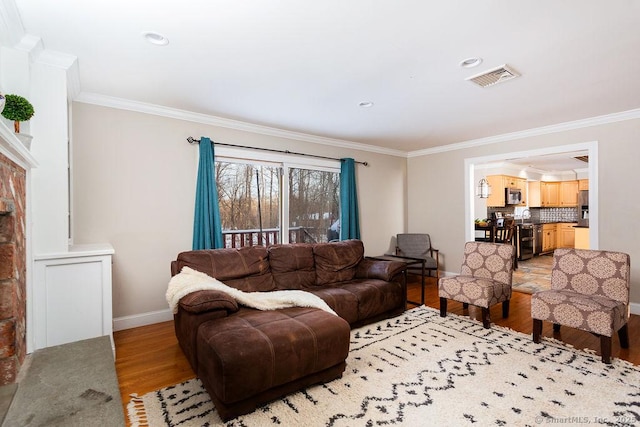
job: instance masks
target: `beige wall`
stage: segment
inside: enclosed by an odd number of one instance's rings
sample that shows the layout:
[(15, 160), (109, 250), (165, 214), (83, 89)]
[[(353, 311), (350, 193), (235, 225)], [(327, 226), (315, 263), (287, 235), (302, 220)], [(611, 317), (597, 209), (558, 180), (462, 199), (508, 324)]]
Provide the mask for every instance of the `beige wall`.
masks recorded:
[(73, 237), (76, 244), (110, 242), (115, 248), (113, 271), (113, 317), (135, 316), (168, 309), (164, 296), (170, 276), (170, 263), (180, 251), (191, 249), (195, 184), (197, 168), (197, 147), (186, 143), (186, 136), (207, 136), (220, 142), (288, 150), (334, 157), (350, 157), (371, 163), (369, 167), (357, 166), (357, 175), (361, 220), (361, 233), (367, 255), (381, 254), (387, 250), (392, 236), (405, 230), (406, 166), (405, 158), (274, 137), (81, 103), (74, 103), (72, 137), (72, 196), (73, 202), (72, 215)]
[(640, 270), (638, 261), (640, 257), (640, 198), (638, 194), (639, 176), (638, 160), (640, 156), (640, 120), (636, 119), (499, 143), (418, 157), (408, 158), (407, 200), (408, 232), (427, 232), (431, 234), (434, 246), (441, 250), (441, 259), (444, 263), (444, 269), (449, 272), (458, 272), (462, 261), (462, 250), (465, 240), (465, 208), (464, 193), (465, 159), (504, 153), (524, 151), (546, 147), (598, 141), (599, 163), (598, 171), (599, 201), (599, 248), (626, 252), (630, 254), (632, 262), (631, 275), (631, 302), (640, 305)]
[(428, 232), (439, 249), (444, 270), (457, 273), (461, 262), (461, 249), (465, 240), (464, 159), (599, 140), (599, 247), (629, 252), (632, 259), (632, 302), (640, 304), (640, 272), (633, 260), (640, 259), (640, 203), (636, 188), (638, 182), (636, 160), (640, 157), (640, 120), (632, 120), (407, 159), (338, 147), (332, 147), (81, 103), (73, 103), (72, 218), (74, 244), (110, 242), (116, 250), (113, 269), (114, 285), (113, 299), (114, 317), (135, 316), (168, 309), (164, 297), (169, 276), (169, 264), (179, 251), (190, 250), (193, 218), (194, 188), (197, 164), (197, 147), (186, 143), (186, 136), (208, 136), (221, 142), (264, 147), (339, 157), (350, 157), (371, 163), (368, 167), (357, 166), (362, 236), (368, 256), (389, 250), (392, 236), (400, 232)]

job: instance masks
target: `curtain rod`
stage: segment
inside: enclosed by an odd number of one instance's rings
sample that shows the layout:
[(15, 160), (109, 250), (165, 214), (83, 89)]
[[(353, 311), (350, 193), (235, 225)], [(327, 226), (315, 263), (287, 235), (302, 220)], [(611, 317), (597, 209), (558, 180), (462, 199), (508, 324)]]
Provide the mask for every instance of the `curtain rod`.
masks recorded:
[[(280, 153), (296, 155), (318, 158), (323, 159), (340, 161), (342, 159), (330, 157), (318, 155), (309, 154), (294, 152), (287, 150), (281, 150), (265, 148), (247, 146), (216, 142), (213, 143), (216, 145), (249, 149)], [(196, 139), (190, 136), (186, 140), (191, 144), (199, 143), (200, 139)], [(361, 164), (368, 167), (368, 162), (355, 161), (355, 163)]]

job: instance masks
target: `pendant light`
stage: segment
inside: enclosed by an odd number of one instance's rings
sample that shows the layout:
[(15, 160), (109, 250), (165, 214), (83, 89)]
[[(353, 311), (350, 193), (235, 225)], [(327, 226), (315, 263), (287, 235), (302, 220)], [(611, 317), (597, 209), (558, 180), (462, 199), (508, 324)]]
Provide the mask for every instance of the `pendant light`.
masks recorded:
[(476, 195), (481, 198), (487, 198), (490, 196), (491, 192), (491, 187), (486, 179), (487, 178), (482, 178), (479, 182), (476, 191)]

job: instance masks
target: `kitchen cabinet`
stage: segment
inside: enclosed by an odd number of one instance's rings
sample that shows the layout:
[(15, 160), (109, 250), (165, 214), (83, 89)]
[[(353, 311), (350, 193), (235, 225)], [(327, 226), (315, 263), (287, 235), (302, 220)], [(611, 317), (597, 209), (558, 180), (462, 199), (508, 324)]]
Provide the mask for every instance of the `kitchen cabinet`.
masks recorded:
[(557, 241), (556, 248), (574, 248), (575, 244), (575, 230), (574, 226), (578, 223), (558, 223), (557, 226)]
[(487, 207), (505, 207), (505, 194), (504, 177), (501, 175), (490, 175), (486, 177), (486, 178), (491, 188), (491, 193), (487, 199), (486, 203)]
[(581, 179), (579, 180), (578, 181), (578, 190), (580, 191), (585, 190), (589, 190), (589, 179)]
[(541, 181), (530, 181), (527, 186), (528, 190), (527, 192), (528, 194), (529, 207), (542, 207), (541, 200)]
[(516, 188), (523, 190), (526, 188), (526, 179), (517, 177), (507, 176), (503, 176), (503, 180), (505, 187)]
[(573, 207), (577, 206), (578, 200), (578, 181), (574, 180), (573, 181), (551, 182), (532, 181), (528, 183), (528, 195), (529, 207)]
[(556, 207), (560, 205), (560, 182), (541, 182), (541, 207)]
[(573, 207), (577, 206), (578, 202), (578, 189), (579, 185), (578, 181), (575, 180), (571, 181), (564, 181), (560, 182), (560, 207)]
[(557, 240), (557, 224), (543, 224), (542, 235), (543, 233), (542, 244), (542, 252), (548, 252), (552, 251), (556, 248)]
[(589, 227), (578, 227), (573, 230), (575, 230), (575, 240), (574, 247), (577, 249), (590, 249), (589, 236)]

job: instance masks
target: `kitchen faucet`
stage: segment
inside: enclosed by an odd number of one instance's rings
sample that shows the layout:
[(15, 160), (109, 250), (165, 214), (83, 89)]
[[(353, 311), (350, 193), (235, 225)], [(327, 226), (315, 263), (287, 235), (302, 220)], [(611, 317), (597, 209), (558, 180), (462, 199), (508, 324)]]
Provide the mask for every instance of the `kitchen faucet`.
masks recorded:
[(527, 208), (523, 210), (521, 214), (521, 224), (523, 224), (525, 219), (525, 213), (526, 213), (529, 220), (531, 218), (531, 214), (529, 209)]

